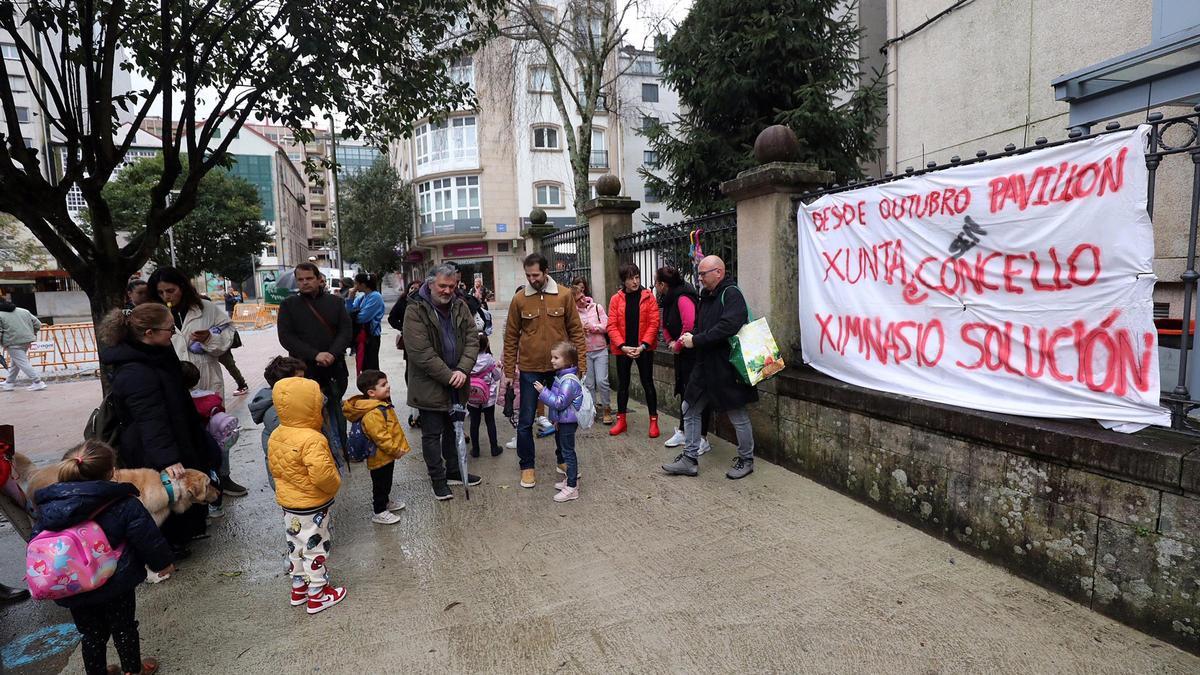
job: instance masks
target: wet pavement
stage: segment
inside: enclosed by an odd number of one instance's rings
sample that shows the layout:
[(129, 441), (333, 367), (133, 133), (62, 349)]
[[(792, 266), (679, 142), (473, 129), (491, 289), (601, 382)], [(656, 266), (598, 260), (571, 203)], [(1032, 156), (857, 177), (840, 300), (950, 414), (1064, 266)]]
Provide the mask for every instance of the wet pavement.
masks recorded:
[[(722, 441), (703, 459), (700, 478), (668, 478), (657, 468), (671, 453), (647, 437), (644, 415), (638, 415), (629, 435), (613, 440), (602, 426), (580, 434), (581, 499), (556, 505), (552, 438), (538, 440), (538, 487), (520, 489), (515, 451), (473, 461), (472, 470), (485, 478), (466, 501), (460, 487), (448, 503), (433, 500), (418, 448), (398, 463), (393, 496), (408, 503), (397, 526), (370, 523), (370, 485), (365, 465), (354, 465), (334, 508), (333, 550), (328, 563), (335, 581), (350, 590), (345, 602), (314, 617), (289, 606), (280, 513), (266, 482), (257, 428), (246, 430), (233, 455), (234, 477), (253, 489), (246, 498), (228, 500), (227, 513), (171, 581), (138, 590), (143, 653), (159, 657), (165, 672), (193, 673), (590, 672), (1200, 672), (1200, 659), (1110, 620), (794, 474), (760, 460), (753, 475), (737, 483), (723, 477), (735, 450)], [(70, 618), (54, 606), (29, 602), (0, 609), (0, 638), (6, 673), (82, 672), (71, 631), (54, 627)], [(266, 357), (276, 352), (272, 331), (251, 335), (237, 355), (255, 389)], [(47, 396), (45, 406), (16, 418), (18, 433), (34, 425), (76, 430), (75, 415)], [(19, 540), (0, 529), (0, 579), (13, 583), (20, 574)], [(403, 398), (403, 366), (389, 331), (383, 338), (383, 369), (393, 376), (394, 396)], [(511, 426), (500, 418), (501, 444), (511, 438)]]

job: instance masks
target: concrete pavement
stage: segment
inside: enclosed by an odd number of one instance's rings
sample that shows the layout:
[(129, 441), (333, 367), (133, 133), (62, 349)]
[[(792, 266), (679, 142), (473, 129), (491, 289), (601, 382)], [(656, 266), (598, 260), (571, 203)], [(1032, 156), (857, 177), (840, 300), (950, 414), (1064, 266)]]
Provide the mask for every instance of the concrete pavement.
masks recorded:
[[(563, 505), (553, 503), (553, 439), (538, 441), (538, 488), (520, 489), (515, 452), (473, 461), (485, 483), (449, 502), (434, 502), (418, 449), (398, 463), (393, 496), (409, 502), (397, 526), (370, 524), (370, 488), (366, 466), (354, 465), (334, 508), (334, 547), (328, 563), (336, 581), (350, 590), (344, 603), (314, 617), (288, 605), (280, 513), (267, 486), (257, 430), (248, 428), (234, 453), (234, 476), (253, 489), (248, 497), (229, 501), (228, 513), (169, 583), (139, 589), (139, 611), (144, 653), (160, 658), (165, 672), (490, 672), (1137, 672), (1199, 672), (1200, 660), (1022, 580), (797, 475), (760, 460), (752, 477), (733, 483), (722, 476), (735, 451), (722, 441), (703, 460), (700, 478), (667, 478), (657, 468), (671, 453), (645, 437), (645, 419), (637, 419), (632, 434), (613, 440), (602, 427), (580, 434), (581, 500)], [(20, 639), (66, 616), (55, 607), (27, 603), (0, 610), (0, 636), (6, 660), (16, 645), (35, 656), (12, 673), (80, 672), (81, 663), (68, 634), (56, 656), (54, 635), (25, 644)], [(253, 385), (261, 381), (261, 367), (248, 354), (274, 354), (268, 331), (237, 355)], [(389, 331), (383, 338), (383, 370), (393, 375), (396, 400), (403, 399), (403, 366)], [(21, 564), (12, 534), (0, 532), (0, 579), (14, 581)], [(78, 426), (50, 400), (34, 417), (51, 417), (70, 430)], [(509, 423), (498, 419), (502, 442), (512, 437)], [(18, 436), (32, 421), (17, 418)]]

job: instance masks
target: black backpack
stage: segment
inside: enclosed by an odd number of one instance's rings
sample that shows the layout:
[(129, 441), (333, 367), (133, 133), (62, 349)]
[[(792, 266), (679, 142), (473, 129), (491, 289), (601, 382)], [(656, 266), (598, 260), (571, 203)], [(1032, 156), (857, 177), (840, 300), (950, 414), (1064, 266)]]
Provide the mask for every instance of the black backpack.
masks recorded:
[(85, 439), (100, 441), (116, 449), (119, 444), (122, 427), (117, 408), (117, 403), (113, 394), (109, 393), (105, 396), (100, 405), (91, 413), (85, 426), (84, 433)]

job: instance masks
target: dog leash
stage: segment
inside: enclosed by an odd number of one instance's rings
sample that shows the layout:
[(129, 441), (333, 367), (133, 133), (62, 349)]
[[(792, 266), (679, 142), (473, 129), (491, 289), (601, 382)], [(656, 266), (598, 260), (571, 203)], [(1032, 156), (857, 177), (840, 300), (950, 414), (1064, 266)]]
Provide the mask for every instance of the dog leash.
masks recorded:
[(160, 473), (160, 480), (168, 496), (168, 508), (174, 505), (175, 499), (173, 481), (169, 476), (165, 470)]

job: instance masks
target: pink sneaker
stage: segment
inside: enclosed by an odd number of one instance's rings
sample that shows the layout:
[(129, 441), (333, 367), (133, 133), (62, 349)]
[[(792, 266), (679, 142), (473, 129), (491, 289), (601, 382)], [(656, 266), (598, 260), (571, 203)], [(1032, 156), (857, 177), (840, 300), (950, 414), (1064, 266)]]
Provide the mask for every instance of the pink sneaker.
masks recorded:
[(307, 586), (302, 585), (298, 587), (292, 587), (291, 592), (290, 604), (294, 607), (304, 605), (308, 602)]
[(347, 593), (345, 589), (341, 587), (332, 588), (328, 586), (324, 586), (319, 589), (315, 595), (310, 591), (307, 598), (307, 614), (315, 614), (324, 610), (337, 604), (345, 598)]
[(567, 483), (565, 479), (555, 483), (554, 486), (555, 489), (561, 491), (567, 487)]
[(578, 487), (572, 488), (564, 485), (558, 493), (554, 497), (554, 501), (559, 502), (563, 502), (578, 499), (579, 495)]

